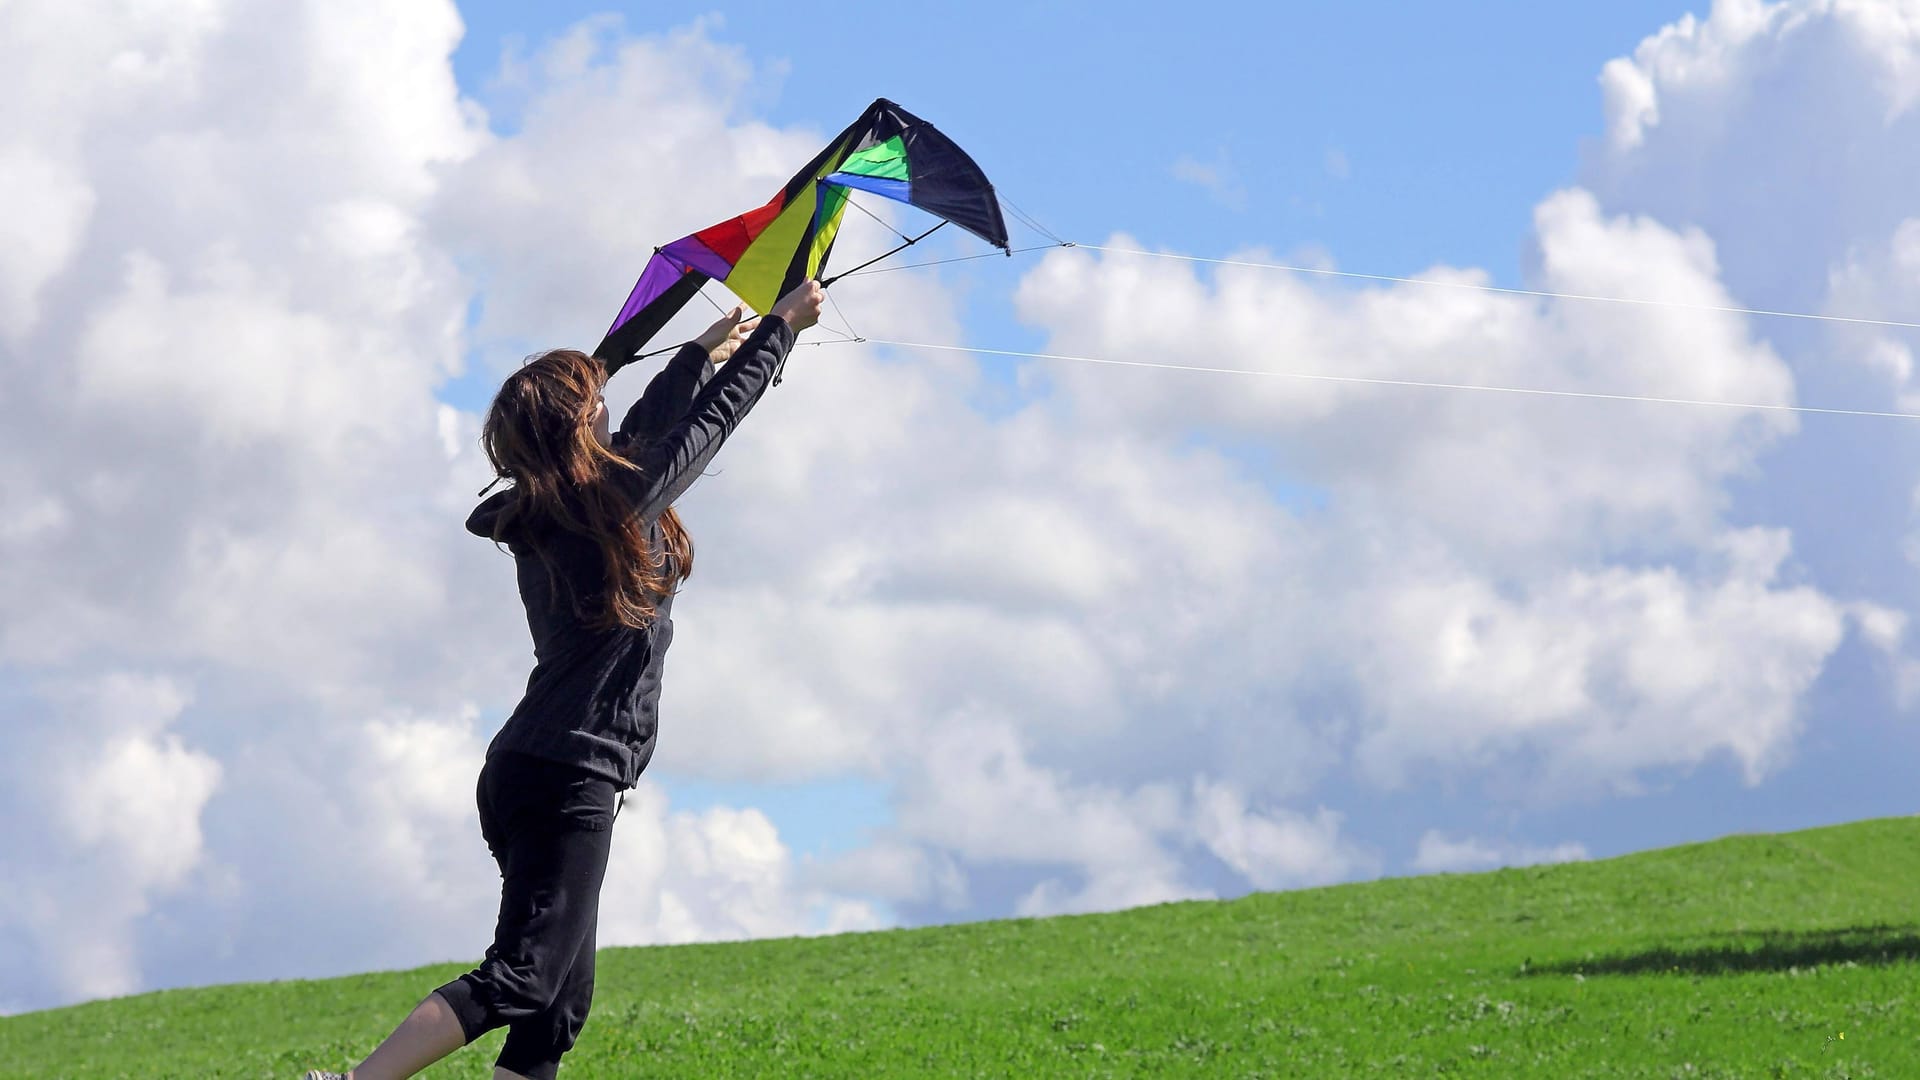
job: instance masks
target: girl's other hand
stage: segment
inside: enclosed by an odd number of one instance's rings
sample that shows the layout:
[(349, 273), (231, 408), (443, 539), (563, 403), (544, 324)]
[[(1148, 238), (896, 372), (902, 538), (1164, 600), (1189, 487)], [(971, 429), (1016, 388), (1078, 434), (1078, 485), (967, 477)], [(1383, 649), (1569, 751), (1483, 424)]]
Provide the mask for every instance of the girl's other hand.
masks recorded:
[(736, 305), (695, 339), (695, 343), (707, 351), (710, 359), (715, 365), (723, 364), (747, 338), (758, 321), (758, 317), (746, 318), (744, 305)]

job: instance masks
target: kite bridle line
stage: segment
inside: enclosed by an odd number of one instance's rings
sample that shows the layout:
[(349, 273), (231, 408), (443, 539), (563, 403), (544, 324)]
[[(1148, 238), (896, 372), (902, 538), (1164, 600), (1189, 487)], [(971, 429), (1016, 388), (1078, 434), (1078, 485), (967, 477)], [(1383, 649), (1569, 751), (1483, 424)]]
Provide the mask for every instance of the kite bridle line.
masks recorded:
[[(848, 205), (852, 205), (902, 239), (902, 243), (850, 269), (819, 280), (822, 291), (827, 290), (836, 282), (846, 277), (854, 275), (920, 242), (947, 225), (949, 221), (943, 218), (916, 236), (909, 237), (893, 227), (854, 200), (849, 192), (845, 200)], [(774, 386), (780, 386), (787, 357), (783, 356), (777, 364), (770, 383)], [(850, 336), (853, 341), (866, 340), (855, 333)], [(820, 186), (825, 187), (828, 182), (823, 179), (815, 182)], [(821, 270), (830, 254), (830, 250), (827, 256), (823, 256)], [(1011, 249), (1002, 249), (1011, 257)]]
[[(902, 270), (935, 266), (990, 258), (999, 253), (1009, 257), (1036, 251), (1079, 247), (1072, 241), (1063, 241), (1056, 243), (1040, 244), (983, 253), (861, 270), (857, 276), (870, 276)], [(842, 277), (855, 276), (854, 270), (837, 276)]]
[[(902, 243), (850, 269), (819, 280), (823, 292), (843, 278), (858, 274), (877, 263), (910, 247), (927, 238), (950, 222), (943, 218), (917, 236), (908, 237), (863, 206), (848, 193), (845, 198), (846, 203), (855, 207), (902, 239)], [(1006, 202), (1025, 223), (1048, 236), (1059, 239), (1010, 203)], [(786, 359), (784, 355), (777, 364), (771, 381), (773, 386), (781, 385)], [(848, 320), (849, 342), (859, 342), (867, 340), (853, 331)], [(1009, 246), (1000, 245), (1003, 254), (1010, 258), (1015, 252)], [(815, 182), (823, 188), (828, 182), (823, 178)], [(822, 270), (831, 250), (822, 259)], [(912, 265), (935, 265), (931, 262)], [(844, 312), (840, 312), (842, 319), (846, 322)], [(1074, 246), (1061, 241), (1064, 246)], [(834, 309), (839, 310), (836, 300)], [(942, 262), (956, 260), (936, 260)]]
[(905, 239), (903, 243), (851, 269), (821, 280), (820, 284), (823, 289), (829, 288), (835, 282), (843, 278), (854, 274), (890, 256), (906, 249), (933, 234), (948, 223), (944, 218), (917, 236)]
[(850, 192), (846, 199), (846, 204), (858, 210), (892, 234), (899, 237), (903, 240), (907, 239), (907, 235), (895, 227), (851, 197)]

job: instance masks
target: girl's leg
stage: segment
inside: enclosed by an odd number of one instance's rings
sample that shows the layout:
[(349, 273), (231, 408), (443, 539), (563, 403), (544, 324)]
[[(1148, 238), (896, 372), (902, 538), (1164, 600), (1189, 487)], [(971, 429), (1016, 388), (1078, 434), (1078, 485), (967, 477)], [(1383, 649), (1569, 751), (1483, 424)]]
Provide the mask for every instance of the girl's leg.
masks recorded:
[[(514, 759), (498, 770), (491, 760), (481, 776), (481, 828), (502, 870), (502, 898), (493, 945), (479, 968), (437, 989), (349, 1076), (354, 1080), (401, 1080), (445, 1057), (487, 1031), (572, 1005), (565, 993), (572, 963), (586, 941), (586, 995), (591, 996), (592, 948), (599, 890), (604, 876), (617, 795), (613, 784), (558, 766)], [(531, 1071), (497, 1070), (496, 1076), (551, 1080), (559, 1054), (531, 1054)], [(512, 1064), (526, 1070), (529, 1065), (511, 1057)], [(585, 1006), (579, 1003), (579, 1022), (584, 1022)]]
[(420, 1003), (373, 1053), (350, 1073), (351, 1080), (404, 1080), (465, 1045), (466, 1039), (462, 1026), (452, 1009), (438, 993), (433, 993)]
[(510, 1028), (497, 1064), (505, 1073), (537, 1080), (554, 1080), (560, 1055), (570, 1048), (586, 1012), (580, 993), (591, 996), (592, 954), (599, 895), (609, 855), (611, 827), (618, 799), (614, 783), (565, 767), (509, 757), (505, 774), (514, 782), (501, 784), (500, 842), (493, 846), (502, 871), (502, 896), (494, 943), (479, 968), (438, 989), (470, 1041), (497, 1027)]
[(584, 913), (585, 935), (567, 967), (566, 974), (552, 1003), (541, 1013), (515, 1021), (510, 1027), (497, 1064), (509, 1077), (525, 1077), (529, 1080), (547, 1080), (555, 1076), (561, 1059), (575, 1044), (587, 1018), (593, 995), (596, 948), (597, 898), (595, 894), (592, 911)]

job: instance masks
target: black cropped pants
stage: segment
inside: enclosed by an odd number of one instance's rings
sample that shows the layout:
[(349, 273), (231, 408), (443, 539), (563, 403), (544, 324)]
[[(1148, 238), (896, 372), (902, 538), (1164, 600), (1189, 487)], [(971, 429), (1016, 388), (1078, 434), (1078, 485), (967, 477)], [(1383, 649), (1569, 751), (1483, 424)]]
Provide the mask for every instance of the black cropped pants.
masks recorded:
[(494, 940), (480, 966), (435, 991), (453, 1008), (469, 1043), (502, 1025), (510, 1029), (496, 1065), (536, 1080), (555, 1080), (561, 1057), (573, 1047), (585, 1023), (592, 999), (598, 901), (608, 859), (612, 826), (621, 798), (617, 785), (571, 766), (512, 752), (490, 756), (480, 775), (477, 797), (482, 834), (501, 871), (502, 893)]

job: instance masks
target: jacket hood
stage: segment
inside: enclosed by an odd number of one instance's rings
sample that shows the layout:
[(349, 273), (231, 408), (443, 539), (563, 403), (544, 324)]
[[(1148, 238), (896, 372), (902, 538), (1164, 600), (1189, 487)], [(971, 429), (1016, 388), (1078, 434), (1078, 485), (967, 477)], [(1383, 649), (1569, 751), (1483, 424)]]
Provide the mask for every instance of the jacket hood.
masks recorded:
[(470, 533), (488, 539), (505, 539), (495, 535), (495, 528), (502, 513), (511, 502), (515, 494), (514, 490), (510, 488), (494, 494), (481, 502), (467, 518), (465, 526)]

